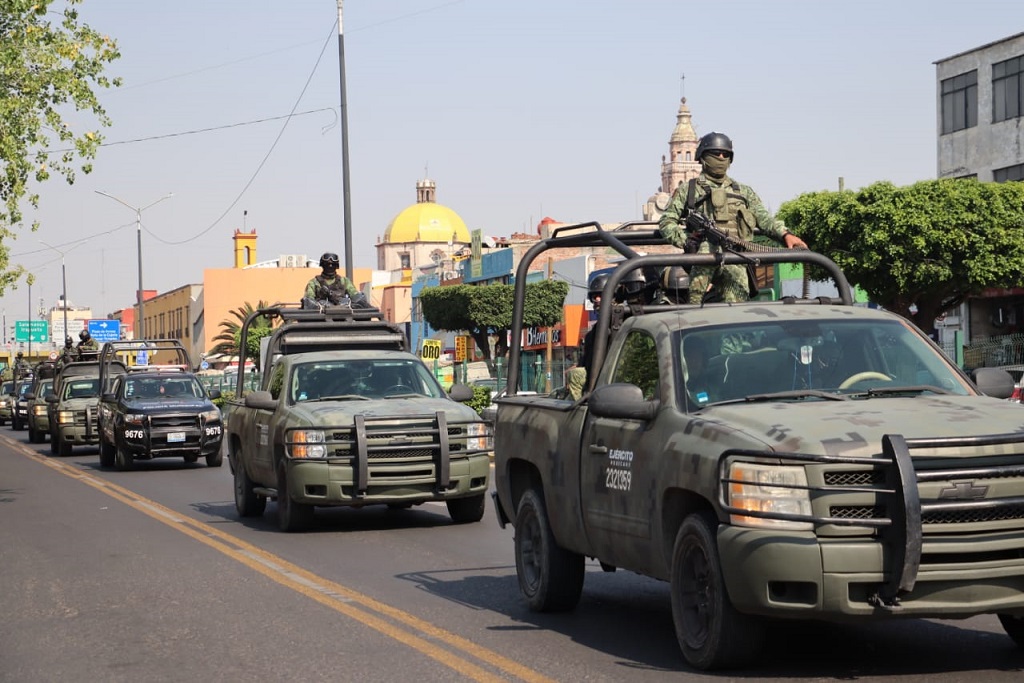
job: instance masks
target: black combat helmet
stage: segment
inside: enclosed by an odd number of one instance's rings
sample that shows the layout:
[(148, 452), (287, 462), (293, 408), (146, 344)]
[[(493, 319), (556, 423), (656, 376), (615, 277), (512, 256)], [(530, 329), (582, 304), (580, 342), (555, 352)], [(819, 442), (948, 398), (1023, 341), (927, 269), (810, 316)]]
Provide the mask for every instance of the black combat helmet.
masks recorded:
[(607, 282), (608, 276), (605, 274), (598, 274), (590, 280), (588, 291), (588, 298), (593, 304), (595, 298), (602, 295), (604, 287)]
[(87, 341), (90, 337), (90, 333), (85, 329), (84, 329), (80, 331), (79, 336), (82, 341)]
[(625, 275), (616, 288), (614, 299), (618, 302), (634, 302), (643, 295), (646, 285), (646, 281), (643, 274), (640, 269), (633, 269)]
[(700, 138), (696, 152), (697, 161), (701, 160), (706, 152), (715, 151), (726, 152), (730, 158), (733, 158), (733, 144), (730, 138), (723, 133), (717, 132), (711, 132)]
[(688, 300), (688, 292), (690, 285), (690, 277), (686, 270), (681, 266), (674, 266), (663, 269), (661, 279), (661, 287), (665, 295), (675, 303), (683, 303)]
[(320, 259), (319, 264), (322, 269), (335, 270), (340, 266), (340, 261), (337, 254), (328, 252), (323, 254)]
[(69, 347), (73, 346), (73, 341), (72, 337), (68, 336), (66, 336), (65, 341), (65, 347)]

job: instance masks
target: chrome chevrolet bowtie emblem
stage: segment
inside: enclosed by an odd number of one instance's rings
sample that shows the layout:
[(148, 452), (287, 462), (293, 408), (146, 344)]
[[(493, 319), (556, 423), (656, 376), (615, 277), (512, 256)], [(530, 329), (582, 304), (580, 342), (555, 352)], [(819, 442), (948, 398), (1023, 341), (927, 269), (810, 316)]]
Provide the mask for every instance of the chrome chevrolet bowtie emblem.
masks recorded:
[(986, 497), (989, 486), (975, 486), (973, 482), (958, 482), (947, 488), (941, 490), (939, 494), (939, 499), (980, 499)]

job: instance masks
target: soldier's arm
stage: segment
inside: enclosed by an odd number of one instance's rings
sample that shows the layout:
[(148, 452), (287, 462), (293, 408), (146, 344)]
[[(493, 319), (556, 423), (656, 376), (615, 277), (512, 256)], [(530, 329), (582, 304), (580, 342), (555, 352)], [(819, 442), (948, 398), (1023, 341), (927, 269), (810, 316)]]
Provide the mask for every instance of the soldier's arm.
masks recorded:
[(317, 299), (317, 283), (315, 277), (308, 282), (305, 290), (304, 297), (315, 300)]
[(350, 298), (355, 298), (359, 294), (359, 290), (355, 286), (348, 278), (343, 278), (344, 283), (346, 291)]
[(685, 222), (686, 208), (686, 182), (675, 190), (669, 205), (659, 220), (659, 230), (664, 238), (677, 247), (683, 248), (687, 238)]
[(782, 221), (775, 218), (769, 213), (756, 193), (749, 186), (743, 185), (741, 190), (747, 199), (748, 207), (753, 213), (760, 231), (765, 234), (788, 247), (798, 247), (807, 248), (806, 244), (797, 236), (791, 233)]

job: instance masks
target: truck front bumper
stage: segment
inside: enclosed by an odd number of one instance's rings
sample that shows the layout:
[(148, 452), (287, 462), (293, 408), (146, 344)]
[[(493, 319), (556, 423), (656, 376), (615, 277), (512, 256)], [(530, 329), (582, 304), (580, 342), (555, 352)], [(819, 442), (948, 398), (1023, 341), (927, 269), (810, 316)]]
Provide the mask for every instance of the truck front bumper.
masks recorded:
[(289, 492), (294, 502), (322, 506), (356, 506), (391, 503), (419, 503), (431, 501), (440, 501), (485, 493), (489, 485), (490, 457), (486, 451), (475, 455), (451, 459), (449, 463), (448, 481), (443, 485), (438, 485), (437, 464), (420, 462), (376, 464), (370, 465), (364, 491), (357, 490), (359, 479), (356, 469), (348, 458), (323, 461), (300, 459), (287, 459)]
[(920, 567), (913, 590), (900, 596), (899, 605), (886, 605), (875, 599), (881, 585), (890, 579), (885, 546), (876, 539), (820, 539), (810, 532), (778, 532), (724, 525), (719, 528), (718, 543), (725, 582), (730, 599), (739, 612), (764, 616), (840, 620), (883, 616), (902, 617), (965, 618), (980, 614), (1007, 613), (1024, 616), (1024, 531), (989, 532), (983, 536), (932, 538), (925, 540)]

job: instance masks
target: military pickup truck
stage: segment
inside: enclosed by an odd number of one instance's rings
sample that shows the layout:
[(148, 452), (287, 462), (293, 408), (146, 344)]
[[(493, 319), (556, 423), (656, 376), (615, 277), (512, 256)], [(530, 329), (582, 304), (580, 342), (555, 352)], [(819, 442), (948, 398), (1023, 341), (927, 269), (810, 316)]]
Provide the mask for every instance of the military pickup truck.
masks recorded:
[(432, 501), (443, 501), (454, 523), (478, 522), (483, 515), (490, 470), (491, 429), (472, 409), (458, 402), (472, 398), (471, 388), (456, 384), (448, 395), (418, 357), (406, 351), (407, 343), (403, 329), (382, 319), (378, 310), (343, 307), (307, 310), (278, 306), (254, 312), (242, 325), (239, 367), (246, 367), (246, 350), (254, 321), (261, 317), (280, 323), (263, 343), (261, 390), (245, 393), (246, 373), (239, 373), (236, 398), (225, 403), (226, 448), (234, 479), (236, 510), (241, 517), (262, 516), (267, 500), (276, 500), (278, 525), (285, 532), (301, 531), (310, 525), (315, 507), (385, 504), (399, 509)]
[[(99, 404), (101, 392), (100, 363), (97, 359), (71, 362), (57, 368), (53, 383), (53, 393), (46, 397), (48, 422), (51, 436), (50, 443), (51, 453), (63, 456), (71, 456), (74, 446), (100, 444), (99, 419)], [(117, 360), (107, 368), (105, 381), (107, 386), (116, 377), (125, 373), (127, 369), (123, 362)]]
[(550, 249), (606, 246), (624, 257), (608, 278), (602, 301), (610, 302), (619, 283), (635, 269), (716, 264), (715, 255), (637, 254), (637, 249), (660, 243), (658, 233), (638, 225), (608, 232), (592, 225), (567, 228), (531, 248), (518, 267), (509, 367), (509, 396), (499, 400), (495, 428), (495, 506), (500, 525), (513, 524), (518, 585), (531, 610), (571, 611), (582, 596), (586, 557), (596, 558), (605, 572), (621, 568), (669, 582), (672, 613), (679, 647), (688, 663), (698, 669), (737, 667), (755, 659), (771, 619), (840, 621), (922, 617), (955, 619), (994, 613), (1017, 646), (1024, 646), (1024, 411), (1006, 400), (1014, 386), (1006, 371), (984, 367), (969, 377), (911, 322), (887, 312), (853, 305), (847, 281), (838, 266), (819, 254), (794, 250), (722, 255), (721, 263), (771, 265), (798, 261), (823, 270), (835, 284), (838, 295), (733, 304), (601, 306), (597, 321), (593, 367), (583, 398), (517, 397), (524, 286), (531, 260)]
[[(100, 355), (101, 380), (106, 388), (101, 397), (99, 407), (100, 463), (102, 467), (113, 467), (122, 471), (132, 469), (136, 461), (173, 457), (183, 459), (185, 463), (196, 463), (201, 456), (208, 467), (220, 467), (222, 463), (221, 443), (223, 434), (221, 412), (212, 401), (221, 396), (218, 389), (206, 390), (194, 374), (188, 352), (177, 340), (156, 339), (107, 342)], [(116, 374), (116, 367), (126, 360), (128, 374)], [(138, 364), (139, 350), (145, 350), (146, 364)], [(111, 381), (107, 381), (107, 374), (113, 369), (115, 373)], [(152, 357), (160, 362), (149, 362)]]

